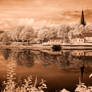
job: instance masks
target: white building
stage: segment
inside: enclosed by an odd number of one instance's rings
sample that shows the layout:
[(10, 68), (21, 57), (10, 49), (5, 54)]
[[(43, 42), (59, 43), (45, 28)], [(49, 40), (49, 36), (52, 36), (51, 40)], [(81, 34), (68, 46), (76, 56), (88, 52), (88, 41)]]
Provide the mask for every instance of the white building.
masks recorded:
[(92, 43), (92, 33), (85, 33), (83, 34), (84, 36), (85, 43)]
[(75, 44), (82, 43), (80, 44), (85, 43), (92, 43), (92, 33), (81, 33), (83, 34), (76, 35), (72, 35), (72, 38), (71, 43), (77, 43)]
[(73, 35), (72, 38), (71, 43), (78, 44), (80, 44), (81, 42), (81, 44), (85, 42), (83, 41), (85, 41), (83, 36), (77, 35)]

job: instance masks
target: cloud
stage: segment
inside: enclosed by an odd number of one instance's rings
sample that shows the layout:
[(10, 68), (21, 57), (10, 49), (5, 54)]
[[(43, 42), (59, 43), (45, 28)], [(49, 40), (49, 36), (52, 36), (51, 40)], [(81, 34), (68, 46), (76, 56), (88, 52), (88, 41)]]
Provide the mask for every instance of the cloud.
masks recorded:
[(6, 0), (8, 1), (4, 0), (0, 0), (0, 4), (1, 6), (0, 7), (19, 7), (19, 6), (23, 7), (27, 8), (26, 7), (30, 8), (35, 7), (58, 7), (64, 9), (72, 9), (87, 8), (92, 8), (92, 4), (91, 6), (92, 0), (57, 0), (59, 1), (55, 0)]

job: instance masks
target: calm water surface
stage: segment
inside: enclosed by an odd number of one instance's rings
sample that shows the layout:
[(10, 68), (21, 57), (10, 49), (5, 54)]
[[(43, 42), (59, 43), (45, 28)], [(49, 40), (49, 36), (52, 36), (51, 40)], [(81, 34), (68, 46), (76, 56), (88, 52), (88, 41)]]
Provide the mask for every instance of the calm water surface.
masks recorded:
[(4, 50), (0, 50), (0, 62), (2, 66), (1, 67), (1, 75), (0, 79), (6, 78), (1, 76), (5, 76), (3, 71), (5, 71), (4, 67), (3, 67), (9, 60), (16, 61), (18, 66), (16, 71), (17, 73), (17, 77), (18, 81), (26, 76), (30, 75), (31, 73), (34, 76), (38, 76), (39, 82), (40, 78), (44, 78), (47, 82), (48, 90), (46, 91), (51, 92), (55, 92), (57, 90), (61, 90), (59, 89), (65, 88), (69, 90), (73, 91), (78, 83), (78, 81), (79, 77), (80, 77), (82, 81), (86, 83), (86, 85), (92, 85), (92, 79), (89, 79), (89, 74), (92, 73), (92, 51), (90, 50), (70, 50), (60, 51), (63, 53), (59, 54), (51, 54), (44, 52), (38, 51), (34, 51), (27, 49), (21, 49), (23, 50), (17, 49), (2, 49)]

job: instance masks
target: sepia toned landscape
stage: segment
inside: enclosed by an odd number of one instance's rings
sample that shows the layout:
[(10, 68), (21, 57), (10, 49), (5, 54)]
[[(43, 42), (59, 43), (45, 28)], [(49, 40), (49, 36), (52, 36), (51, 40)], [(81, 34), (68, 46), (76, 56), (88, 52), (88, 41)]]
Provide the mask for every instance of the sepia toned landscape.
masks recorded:
[(90, 0), (0, 0), (0, 92), (92, 92), (92, 4), (91, 6), (92, 1)]

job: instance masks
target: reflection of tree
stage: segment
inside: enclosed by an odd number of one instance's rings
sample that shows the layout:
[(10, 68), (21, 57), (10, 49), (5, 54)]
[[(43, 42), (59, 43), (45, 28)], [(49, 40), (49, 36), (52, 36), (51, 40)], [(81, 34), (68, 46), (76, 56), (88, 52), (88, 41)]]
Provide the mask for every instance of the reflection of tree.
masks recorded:
[[(92, 57), (90, 56), (75, 56), (70, 53), (73, 51), (63, 51), (61, 55), (54, 55), (44, 52), (37, 51), (39, 52), (29, 50), (27, 49), (20, 49), (22, 50), (18, 49), (4, 49), (6, 50), (1, 50), (0, 54), (1, 53), (7, 61), (8, 57), (9, 58), (17, 62), (19, 65), (28, 66), (30, 67), (34, 65), (35, 59), (39, 61), (40, 61), (41, 64), (45, 66), (51, 65), (53, 64), (57, 64), (62, 68), (75, 68), (79, 69), (84, 63), (85, 67), (92, 67), (92, 61), (91, 63)], [(85, 59), (85, 63), (84, 61)]]
[(69, 52), (67, 56), (67, 52), (66, 54), (58, 55), (49, 55), (51, 54), (41, 52), (39, 56), (40, 62), (44, 65), (58, 64), (62, 66), (66, 66), (69, 65), (70, 62), (68, 56), (69, 58)]
[[(45, 65), (57, 64), (61, 66), (61, 68), (73, 68), (77, 69), (75, 68), (79, 69), (83, 64), (84, 58), (83, 57), (79, 57), (73, 56), (71, 55), (71, 51), (66, 51), (68, 52), (63, 52), (63, 54), (61, 55), (49, 55), (51, 54), (41, 52), (39, 56), (39, 59), (42, 64)], [(85, 64), (87, 64), (84, 66), (87, 66), (90, 67), (88, 66), (92, 67), (91, 64), (92, 56), (90, 60), (90, 57), (85, 57), (85, 62), (86, 60)], [(87, 58), (89, 60), (87, 63)]]
[(3, 55), (6, 60), (8, 60), (9, 57), (11, 53), (11, 49), (5, 49), (3, 50), (2, 50), (1, 54)]
[(30, 66), (30, 67), (34, 65), (34, 53), (33, 53), (29, 50), (25, 49), (27, 50), (21, 50), (17, 49), (19, 50), (14, 49), (10, 50), (12, 49), (5, 49), (4, 51), (3, 49), (1, 53), (7, 61), (8, 57), (9, 58), (15, 61), (20, 65), (26, 66)]
[(15, 53), (17, 52), (11, 54), (15, 54), (13, 58), (19, 65), (28, 66), (33, 66), (34, 64), (34, 54), (29, 50), (22, 50), (22, 51)]
[(40, 55), (38, 57), (41, 63), (41, 64), (47, 66), (45, 65), (50, 65), (55, 63), (53, 60), (53, 56), (46, 53), (40, 52)]

